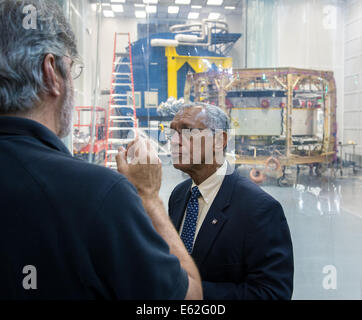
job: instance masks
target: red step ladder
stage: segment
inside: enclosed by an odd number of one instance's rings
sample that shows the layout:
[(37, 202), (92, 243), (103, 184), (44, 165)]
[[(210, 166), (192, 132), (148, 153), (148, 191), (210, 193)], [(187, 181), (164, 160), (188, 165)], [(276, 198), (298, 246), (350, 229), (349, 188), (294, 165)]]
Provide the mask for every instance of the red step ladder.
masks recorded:
[[(136, 111), (134, 85), (134, 80), (132, 58), (132, 47), (129, 33), (115, 33), (114, 38), (114, 47), (112, 71), (108, 112), (108, 121), (106, 137), (105, 166), (113, 169), (117, 168), (115, 157), (118, 152), (118, 148), (121, 146), (125, 147), (130, 142), (137, 136), (138, 121), (136, 115)], [(120, 37), (128, 37), (128, 52), (117, 51), (117, 44)], [(121, 93), (116, 93), (116, 87), (122, 87)], [(120, 137), (115, 137), (116, 131)]]

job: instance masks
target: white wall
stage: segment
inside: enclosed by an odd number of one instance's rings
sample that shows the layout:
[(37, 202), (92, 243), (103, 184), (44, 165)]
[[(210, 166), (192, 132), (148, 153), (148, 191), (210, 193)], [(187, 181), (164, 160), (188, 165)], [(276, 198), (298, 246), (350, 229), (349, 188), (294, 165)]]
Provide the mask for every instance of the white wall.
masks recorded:
[(332, 71), (333, 70), (337, 88), (337, 137), (338, 141), (343, 141), (343, 129), (344, 123), (343, 119), (344, 99), (344, 56), (343, 43), (344, 35), (343, 31), (344, 21), (344, 1), (328, 0), (321, 1), (309, 0), (305, 1), (291, 0), (279, 0), (278, 17), (281, 22), (278, 29), (278, 66), (291, 66), (303, 68)]
[(346, 1), (345, 22), (345, 39), (344, 43), (345, 57), (345, 65), (344, 80), (345, 90), (344, 97), (345, 101), (344, 116), (344, 142), (353, 141), (358, 144), (356, 150), (359, 155), (362, 155), (362, 1), (358, 0), (359, 1)]
[(247, 67), (252, 68), (259, 67), (291, 67), (333, 71), (337, 87), (337, 110), (338, 140), (343, 139), (344, 73), (344, 59), (343, 40), (344, 14), (345, 2), (340, 0), (249, 0), (248, 17)]
[(76, 106), (91, 106), (93, 102), (93, 95), (96, 75), (96, 69), (97, 31), (97, 22), (96, 13), (92, 10), (88, 0), (69, 0), (69, 18), (77, 40), (78, 51), (82, 61), (85, 66), (81, 77), (74, 81), (75, 91), (75, 100)]
[[(97, 73), (95, 68), (96, 64), (97, 32), (97, 20), (96, 13), (91, 8), (89, 0), (62, 0), (64, 12), (71, 25), (76, 38), (78, 51), (81, 61), (85, 67), (80, 77), (74, 81), (74, 94), (75, 106), (91, 106), (95, 104), (94, 95), (96, 84)], [(70, 135), (62, 140), (71, 152), (73, 149), (73, 137), (71, 133)], [(82, 123), (91, 123), (91, 114), (82, 113)]]
[[(113, 57), (114, 47), (114, 36), (115, 32), (126, 33), (130, 32), (131, 42), (137, 41), (137, 23), (141, 21), (136, 19), (128, 19), (124, 18), (120, 19), (106, 18), (102, 18), (100, 34), (100, 83), (102, 90), (109, 90), (110, 88), (112, 68)], [(123, 52), (128, 45), (128, 37), (117, 37), (117, 50)]]
[(241, 37), (236, 43), (232, 49), (230, 53), (231, 56), (233, 60), (233, 68), (239, 69), (240, 68), (244, 68), (245, 64), (244, 58), (245, 44), (245, 33), (244, 16), (230, 15), (231, 16), (227, 16), (226, 22), (228, 23), (230, 33), (241, 33), (242, 35)]

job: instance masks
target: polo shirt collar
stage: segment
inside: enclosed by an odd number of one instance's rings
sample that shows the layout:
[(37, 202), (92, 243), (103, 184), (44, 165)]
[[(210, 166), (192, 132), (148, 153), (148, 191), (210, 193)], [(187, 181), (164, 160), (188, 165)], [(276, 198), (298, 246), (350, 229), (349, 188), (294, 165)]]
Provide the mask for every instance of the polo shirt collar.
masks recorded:
[(0, 135), (10, 135), (27, 136), (32, 137), (40, 141), (44, 144), (54, 149), (67, 154), (71, 155), (70, 151), (67, 148), (63, 143), (53, 132), (43, 125), (38, 122), (26, 118), (7, 116), (0, 116)]

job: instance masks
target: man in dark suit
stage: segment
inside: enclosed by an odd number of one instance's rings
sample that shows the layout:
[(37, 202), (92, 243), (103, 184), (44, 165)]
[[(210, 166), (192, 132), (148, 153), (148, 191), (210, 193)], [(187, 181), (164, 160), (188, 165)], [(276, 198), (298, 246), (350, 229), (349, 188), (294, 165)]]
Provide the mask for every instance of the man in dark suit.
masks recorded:
[[(175, 187), (169, 199), (169, 214), (185, 245), (198, 267), (201, 275), (205, 299), (290, 299), (293, 291), (293, 251), (289, 228), (281, 204), (251, 181), (239, 175), (223, 157), (228, 137), (229, 121), (227, 116), (219, 107), (198, 103), (183, 106), (171, 123), (171, 142), (174, 167), (190, 175), (191, 179), (186, 180)], [(197, 132), (208, 131), (214, 137), (212, 148), (207, 148), (207, 134), (203, 134), (198, 147), (194, 133), (187, 135), (187, 130), (198, 128)], [(213, 149), (211, 160), (205, 153)], [(199, 150), (200, 152), (199, 162), (194, 161)], [(217, 161), (221, 152), (222, 161)]]

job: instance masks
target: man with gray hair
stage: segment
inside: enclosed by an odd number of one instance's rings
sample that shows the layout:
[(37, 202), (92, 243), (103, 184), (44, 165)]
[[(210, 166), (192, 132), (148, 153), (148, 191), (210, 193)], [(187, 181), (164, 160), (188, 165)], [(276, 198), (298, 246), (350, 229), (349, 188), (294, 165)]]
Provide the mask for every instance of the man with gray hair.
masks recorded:
[(188, 174), (191, 178), (176, 186), (169, 199), (169, 214), (187, 249), (194, 259), (200, 271), (205, 299), (291, 299), (293, 286), (293, 254), (291, 238), (287, 222), (281, 204), (249, 180), (239, 175), (224, 158), (224, 152), (227, 146), (229, 123), (228, 116), (217, 106), (196, 102), (182, 106), (171, 123), (171, 148), (174, 167)]
[(75, 37), (59, 6), (52, 0), (0, 0), (0, 204), (0, 299), (202, 299), (202, 289), (198, 271), (169, 219), (158, 195), (160, 186), (152, 178), (161, 176), (161, 164), (149, 166), (138, 164), (131, 165), (124, 161), (121, 169), (131, 177), (139, 175), (143, 176), (143, 184), (136, 189), (124, 176), (109, 169), (87, 163), (73, 158), (59, 138), (64, 137), (70, 133), (73, 102), (72, 68), (77, 58)]

